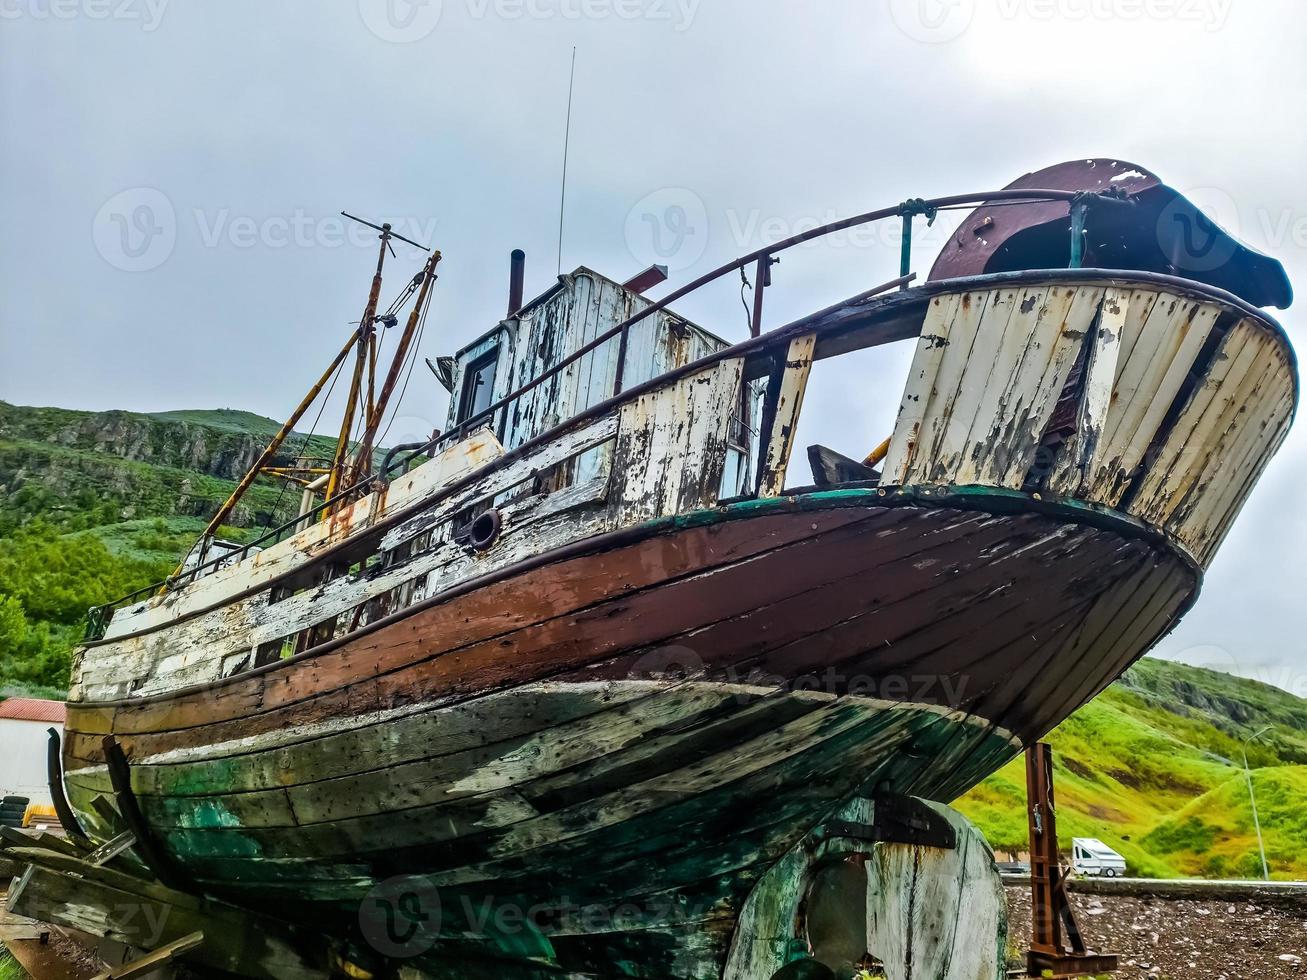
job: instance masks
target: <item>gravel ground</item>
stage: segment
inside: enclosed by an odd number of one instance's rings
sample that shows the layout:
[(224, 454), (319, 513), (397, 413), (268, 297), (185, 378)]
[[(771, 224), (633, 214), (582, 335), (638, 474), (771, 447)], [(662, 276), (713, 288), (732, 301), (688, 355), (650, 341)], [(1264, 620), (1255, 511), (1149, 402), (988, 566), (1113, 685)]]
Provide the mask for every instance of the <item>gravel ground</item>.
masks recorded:
[[(1089, 949), (1120, 956), (1121, 969), (1113, 976), (1122, 980), (1307, 980), (1307, 909), (1292, 911), (1246, 902), (1083, 895), (1071, 895)], [(1026, 944), (1030, 934), (1030, 893), (1026, 887), (1008, 887), (1012, 938)]]

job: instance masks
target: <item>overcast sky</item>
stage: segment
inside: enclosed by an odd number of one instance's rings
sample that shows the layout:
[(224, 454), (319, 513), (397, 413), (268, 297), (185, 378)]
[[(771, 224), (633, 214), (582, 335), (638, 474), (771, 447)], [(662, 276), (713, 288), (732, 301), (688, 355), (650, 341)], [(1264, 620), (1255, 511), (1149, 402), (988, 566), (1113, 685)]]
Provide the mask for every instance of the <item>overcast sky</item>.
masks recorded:
[[(1283, 259), (1300, 290), (1307, 290), (1307, 58), (1307, 9), (1297, 0), (418, 0), (0, 0), (0, 216), (0, 398), (22, 404), (145, 411), (232, 406), (284, 418), (360, 315), (373, 261), (371, 240), (346, 231), (340, 209), (384, 221), (446, 256), (422, 354), (451, 353), (503, 316), (510, 249), (528, 251), (528, 294), (545, 289), (554, 275), (568, 70), (573, 45), (578, 57), (562, 267), (587, 264), (620, 280), (655, 260), (668, 263), (678, 284), (736, 255), (810, 225), (919, 196), (986, 190), (1051, 163), (1088, 155), (1124, 158), (1153, 169), (1252, 245)], [(1204, 599), (1163, 647), (1165, 655), (1261, 678), (1307, 696), (1303, 587), (1307, 537), (1307, 426), (1300, 425), (1261, 483), (1208, 576)], [(862, 454), (888, 434), (912, 345), (817, 367), (800, 439)], [(788, 253), (768, 294), (768, 323), (778, 324), (897, 274), (897, 241), (889, 229)], [(444, 420), (445, 396), (429, 377), (415, 378), (390, 442), (427, 431)], [(745, 335), (737, 282), (684, 311), (731, 340)], [(919, 237), (913, 257), (923, 274), (947, 232), (946, 223)], [(420, 252), (402, 248), (389, 283), (393, 289), (419, 268)], [(1281, 315), (1301, 343), (1300, 315)]]

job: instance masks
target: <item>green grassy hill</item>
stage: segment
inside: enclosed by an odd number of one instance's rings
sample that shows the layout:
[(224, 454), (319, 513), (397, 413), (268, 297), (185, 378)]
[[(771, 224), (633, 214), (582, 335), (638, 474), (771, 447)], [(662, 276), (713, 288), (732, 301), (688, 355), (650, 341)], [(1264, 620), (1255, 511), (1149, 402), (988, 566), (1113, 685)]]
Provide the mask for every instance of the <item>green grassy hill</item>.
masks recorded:
[[(7, 690), (55, 696), (66, 685), (70, 652), (81, 634), (86, 609), (165, 578), (281, 425), (272, 419), (234, 410), (196, 410), (146, 414), (118, 411), (95, 413), (54, 408), (14, 406), (0, 401), (0, 695)], [(229, 540), (249, 540), (295, 516), (300, 493), (263, 477), (253, 485), (220, 533)], [(294, 433), (277, 461), (286, 464), (299, 455), (326, 456), (335, 448), (332, 438)]]
[[(1132, 874), (1156, 877), (1261, 877), (1248, 788), (1242, 766), (1241, 741), (1268, 724), (1272, 730), (1247, 748), (1273, 877), (1307, 880), (1307, 702), (1266, 684), (1147, 657), (1106, 692), (1059, 727), (1048, 739), (1054, 750), (1060, 838), (1067, 850), (1072, 837), (1099, 837), (1126, 857)], [(995, 849), (1016, 852), (1027, 849), (1024, 760), (1017, 760), (981, 784), (956, 805), (983, 829)]]

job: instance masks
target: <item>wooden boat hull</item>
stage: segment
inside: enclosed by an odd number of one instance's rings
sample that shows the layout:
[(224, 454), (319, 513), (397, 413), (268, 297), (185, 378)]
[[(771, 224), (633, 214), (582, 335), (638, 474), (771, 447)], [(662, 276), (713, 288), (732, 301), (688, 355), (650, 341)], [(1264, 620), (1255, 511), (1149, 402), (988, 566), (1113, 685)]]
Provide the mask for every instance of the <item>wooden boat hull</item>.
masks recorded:
[[(1138, 522), (1087, 504), (1041, 501), (1015, 491), (931, 488), (851, 488), (744, 503), (653, 522), (508, 569), (464, 591), (431, 599), (306, 656), (243, 674), (220, 686), (105, 705), (70, 704), (67, 751), (71, 802), (91, 821), (91, 796), (109, 790), (99, 739), (112, 731), (132, 763), (133, 788), (153, 833), (203, 888), (286, 915), (356, 926), (361, 901), (393, 876), (421, 875), (439, 893), (444, 956), (468, 947), (516, 957), (546, 956), (577, 969), (603, 961), (614, 975), (704, 976), (676, 934), (698, 935), (696, 963), (721, 963), (735, 914), (759, 874), (854, 793), (885, 790), (947, 801), (968, 789), (1097, 693), (1172, 626), (1198, 592), (1200, 572), (1182, 550)], [(516, 931), (486, 925), (486, 909), (535, 910)], [(604, 909), (608, 925), (577, 917), (579, 909)]]

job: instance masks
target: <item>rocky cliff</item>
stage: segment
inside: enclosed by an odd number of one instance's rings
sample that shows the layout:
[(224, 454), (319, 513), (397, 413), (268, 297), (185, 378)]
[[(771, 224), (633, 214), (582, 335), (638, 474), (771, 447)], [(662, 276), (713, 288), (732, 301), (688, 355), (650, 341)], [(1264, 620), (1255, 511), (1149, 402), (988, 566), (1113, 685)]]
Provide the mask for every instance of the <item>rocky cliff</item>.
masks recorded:
[[(15, 406), (0, 401), (0, 530), (40, 518), (75, 530), (148, 516), (209, 516), (256, 459), (279, 424), (251, 413), (223, 410), (145, 414), (122, 411), (92, 413), (64, 409)], [(237, 526), (261, 525), (290, 516), (299, 495), (265, 482), (254, 487), (231, 522)], [(330, 451), (329, 439), (296, 435), (288, 440), (284, 462), (301, 451), (320, 455)]]

